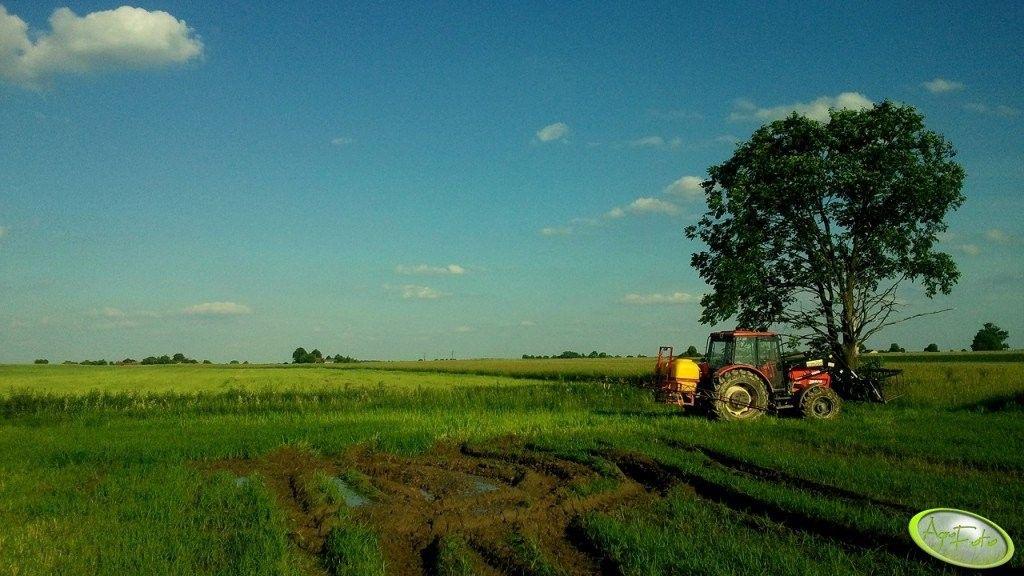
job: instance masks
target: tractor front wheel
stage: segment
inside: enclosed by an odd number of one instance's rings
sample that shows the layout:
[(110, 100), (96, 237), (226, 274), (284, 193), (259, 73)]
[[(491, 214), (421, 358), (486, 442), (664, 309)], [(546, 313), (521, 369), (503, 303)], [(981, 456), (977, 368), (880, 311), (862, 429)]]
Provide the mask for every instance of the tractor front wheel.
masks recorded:
[(839, 415), (841, 408), (841, 399), (833, 389), (815, 385), (809, 388), (801, 394), (798, 407), (804, 418), (823, 420), (834, 419)]
[(762, 380), (756, 375), (750, 371), (741, 369), (728, 372), (719, 378), (714, 388), (711, 404), (711, 413), (716, 419), (733, 421), (738, 420), (753, 420), (758, 418), (767, 410), (768, 398), (768, 392)]

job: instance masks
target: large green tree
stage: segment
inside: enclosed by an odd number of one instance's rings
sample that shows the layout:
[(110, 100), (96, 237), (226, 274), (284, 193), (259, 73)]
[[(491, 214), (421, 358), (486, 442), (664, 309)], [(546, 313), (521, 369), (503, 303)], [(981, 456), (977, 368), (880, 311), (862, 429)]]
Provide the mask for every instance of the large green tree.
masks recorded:
[(1008, 349), (1009, 347), (1006, 341), (1009, 335), (1007, 331), (1000, 328), (993, 323), (985, 323), (981, 329), (977, 332), (972, 341), (971, 348), (974, 351), (996, 351)]
[(912, 108), (886, 101), (864, 110), (831, 110), (828, 123), (795, 114), (757, 129), (726, 163), (708, 168), (709, 179), (703, 183), (708, 209), (697, 224), (686, 228), (688, 238), (701, 240), (708, 249), (693, 254), (691, 263), (712, 289), (702, 298), (702, 322), (715, 323), (735, 318), (741, 326), (762, 328), (774, 324), (788, 325), (797, 337), (825, 342), (841, 363), (856, 367), (860, 345), (881, 329), (923, 314), (901, 314), (897, 291), (904, 282), (918, 283), (929, 298), (939, 293), (948, 294), (960, 275), (951, 256), (936, 249), (937, 236), (946, 230), (945, 215), (962, 204), (963, 169), (954, 160), (955, 150), (941, 135), (925, 128), (923, 117)]

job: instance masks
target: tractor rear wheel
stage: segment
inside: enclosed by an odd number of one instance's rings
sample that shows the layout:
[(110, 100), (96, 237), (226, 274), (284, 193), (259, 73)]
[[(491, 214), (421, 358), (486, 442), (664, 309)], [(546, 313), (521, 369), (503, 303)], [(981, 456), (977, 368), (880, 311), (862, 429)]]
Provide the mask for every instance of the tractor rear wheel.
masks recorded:
[(719, 378), (713, 390), (713, 398), (710, 406), (712, 415), (717, 419), (733, 421), (738, 420), (753, 420), (759, 418), (767, 408), (768, 400), (768, 392), (762, 380), (752, 372), (740, 369), (729, 372)]
[(837, 393), (832, 389), (816, 385), (809, 388), (801, 394), (798, 407), (803, 417), (811, 419), (825, 420), (834, 419), (839, 415), (841, 408), (841, 400)]

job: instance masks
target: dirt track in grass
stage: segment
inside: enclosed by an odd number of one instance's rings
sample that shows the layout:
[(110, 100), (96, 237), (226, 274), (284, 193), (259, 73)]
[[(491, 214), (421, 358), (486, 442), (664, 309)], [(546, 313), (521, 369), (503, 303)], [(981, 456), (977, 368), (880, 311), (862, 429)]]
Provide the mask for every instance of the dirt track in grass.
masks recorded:
[(600, 560), (592, 556), (570, 527), (571, 519), (582, 513), (638, 505), (655, 497), (668, 483), (643, 477), (644, 470), (633, 470), (621, 475), (615, 466), (601, 465), (600, 459), (585, 463), (572, 461), (541, 451), (525, 449), (508, 442), (494, 442), (484, 446), (444, 445), (417, 457), (403, 457), (359, 448), (334, 458), (324, 458), (304, 450), (285, 446), (256, 459), (221, 460), (203, 466), (210, 471), (227, 470), (241, 479), (258, 475), (274, 494), (286, 515), (294, 544), (309, 555), (309, 572), (323, 572), (316, 564), (330, 530), (338, 524), (338, 506), (318, 505), (307, 489), (317, 470), (335, 477), (354, 471), (367, 481), (370, 503), (348, 509), (348, 517), (369, 527), (378, 535), (390, 574), (431, 574), (436, 571), (437, 549), (443, 537), (455, 537), (468, 544), (466, 552), (477, 574), (525, 573), (531, 565), (546, 563), (565, 574), (592, 574), (601, 572)]
[[(305, 555), (302, 568), (309, 574), (324, 574), (324, 543), (330, 531), (341, 523), (339, 508), (346, 508), (346, 518), (371, 529), (378, 537), (389, 575), (440, 574), (439, 551), (446, 539), (464, 543), (459, 552), (474, 574), (556, 574), (577, 575), (616, 572), (572, 522), (582, 514), (637, 507), (658, 500), (670, 490), (683, 491), (702, 501), (736, 512), (740, 521), (752, 514), (779, 525), (857, 548), (878, 548), (877, 538), (848, 527), (805, 515), (661, 463), (643, 454), (609, 449), (596, 451), (572, 460), (507, 440), (499, 440), (477, 445), (441, 445), (419, 456), (407, 457), (356, 447), (341, 455), (325, 457), (287, 445), (255, 459), (234, 459), (202, 464), (209, 471), (227, 470), (243, 481), (257, 474), (274, 494), (287, 519), (292, 541)], [(804, 480), (704, 449), (707, 466), (723, 468), (734, 474), (787, 485), (834, 498), (886, 507), (897, 514), (902, 507)], [(328, 504), (308, 491), (317, 472), (336, 478), (344, 476), (367, 501), (364, 505)], [(901, 557), (909, 552), (903, 542), (881, 547)], [(676, 446), (683, 450), (698, 451), (695, 447)]]

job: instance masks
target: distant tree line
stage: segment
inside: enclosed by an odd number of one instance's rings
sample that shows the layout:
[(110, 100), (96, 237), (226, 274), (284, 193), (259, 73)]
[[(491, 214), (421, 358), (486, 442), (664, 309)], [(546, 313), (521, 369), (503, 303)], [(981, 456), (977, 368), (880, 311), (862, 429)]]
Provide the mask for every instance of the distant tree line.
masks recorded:
[(331, 356), (324, 356), (322, 352), (316, 348), (308, 352), (302, 347), (298, 347), (292, 354), (293, 364), (324, 363), (354, 363), (359, 361), (349, 356), (338, 354)]
[[(200, 364), (199, 360), (187, 357), (181, 353), (176, 353), (172, 356), (164, 355), (158, 357), (154, 356), (150, 356), (138, 361), (131, 357), (127, 357), (119, 361), (108, 361), (104, 359), (94, 360), (84, 360), (76, 362), (68, 360), (62, 363), (66, 365), (83, 365), (94, 366), (117, 365), (136, 365), (134, 364), (149, 365), (186, 364)], [(39, 359), (34, 362), (40, 364), (48, 363), (47, 359)], [(211, 360), (202, 360), (201, 364), (212, 364)]]
[[(1009, 336), (1008, 331), (1002, 329), (993, 323), (987, 321), (974, 337), (970, 349), (973, 351), (999, 351), (1006, 350), (1010, 347), (1006, 342)], [(890, 353), (905, 353), (906, 349), (894, 341), (886, 351)], [(940, 351), (937, 343), (930, 343), (922, 351), (927, 352), (936, 353)], [(870, 352), (872, 350), (864, 348), (862, 351)], [(961, 349), (963, 353), (968, 349)]]
[[(172, 356), (164, 355), (158, 357), (150, 356), (145, 358), (139, 363), (143, 365), (172, 364), (196, 364), (200, 361), (187, 357), (181, 353), (176, 353)], [(129, 358), (122, 363), (134, 363), (134, 360)]]
[[(622, 355), (613, 355), (603, 352), (593, 351), (588, 354), (584, 354), (568, 350), (556, 355), (535, 355), (523, 354), (521, 359), (564, 359), (587, 358), (622, 358)], [(634, 357), (641, 358), (645, 358), (645, 355), (639, 354)], [(633, 355), (628, 355), (627, 358), (633, 358)]]

